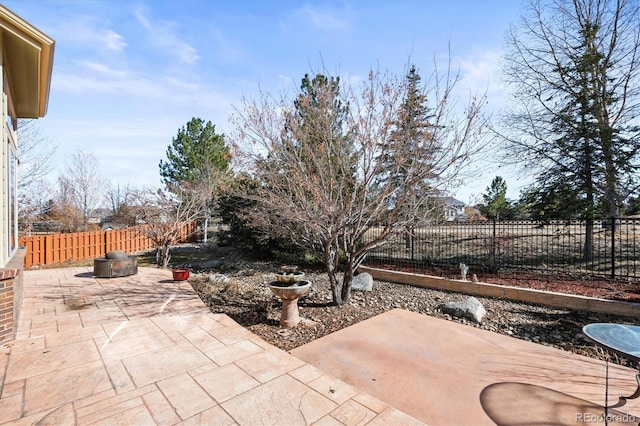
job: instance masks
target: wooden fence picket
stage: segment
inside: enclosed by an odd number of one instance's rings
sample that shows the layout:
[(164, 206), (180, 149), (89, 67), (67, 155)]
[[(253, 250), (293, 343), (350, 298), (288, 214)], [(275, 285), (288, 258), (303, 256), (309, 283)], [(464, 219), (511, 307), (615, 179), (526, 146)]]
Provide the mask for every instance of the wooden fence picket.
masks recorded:
[[(109, 251), (120, 250), (130, 253), (144, 251), (154, 248), (153, 241), (144, 234), (145, 224), (117, 230), (93, 231), (76, 233), (24, 236), (19, 238), (19, 245), (26, 248), (25, 267), (49, 265), (81, 260), (104, 256)], [(180, 243), (196, 240), (197, 222), (183, 224), (180, 230)]]

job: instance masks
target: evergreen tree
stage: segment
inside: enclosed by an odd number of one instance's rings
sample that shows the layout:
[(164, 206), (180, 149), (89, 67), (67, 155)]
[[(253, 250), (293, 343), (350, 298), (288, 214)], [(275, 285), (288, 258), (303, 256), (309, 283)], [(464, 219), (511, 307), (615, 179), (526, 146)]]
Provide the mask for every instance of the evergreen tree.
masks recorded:
[(554, 219), (579, 219), (579, 215), (571, 213), (573, 207), (578, 203), (575, 192), (572, 191), (569, 185), (563, 184), (549, 190), (543, 190), (533, 185), (522, 190), (515, 206), (516, 214), (520, 217), (535, 220), (547, 221)]
[[(430, 121), (434, 116), (430, 111), (427, 105), (427, 98), (421, 85), (421, 78), (415, 66), (411, 66), (406, 76), (405, 95), (398, 111), (398, 115), (393, 124), (394, 128), (388, 141), (383, 143), (379, 161), (385, 171), (381, 176), (380, 185), (389, 184), (402, 188), (407, 181), (415, 181), (417, 186), (412, 192), (416, 199), (412, 203), (418, 203), (420, 199), (427, 200), (430, 195), (434, 195), (430, 189), (429, 181), (434, 179), (437, 170), (435, 163), (441, 149), (433, 134), (433, 125)], [(394, 203), (403, 195), (398, 192), (389, 201)], [(425, 175), (417, 177), (411, 175), (417, 170), (423, 171)]]
[[(192, 215), (203, 221), (204, 242), (207, 242), (208, 221), (217, 206), (218, 197), (226, 180), (231, 159), (230, 149), (225, 143), (224, 135), (216, 133), (215, 126), (209, 121), (205, 123), (202, 119), (194, 117), (184, 126), (180, 129), (166, 152), (167, 161), (161, 160), (159, 166), (162, 180), (168, 190), (175, 195), (179, 205), (177, 211), (186, 210)], [(201, 202), (204, 192), (208, 192), (208, 198), (207, 202)], [(196, 212), (195, 205), (199, 206), (200, 210)]]
[(161, 160), (159, 166), (163, 183), (169, 188), (178, 187), (188, 182), (192, 183), (209, 177), (212, 173), (217, 172), (225, 173), (228, 169), (231, 158), (229, 147), (225, 143), (224, 135), (216, 133), (215, 126), (209, 121), (205, 123), (202, 119), (194, 117), (184, 126), (178, 132), (177, 136), (173, 138), (171, 144), (166, 151), (167, 161)]
[[(351, 158), (355, 156), (353, 143), (350, 139), (345, 125), (349, 109), (348, 104), (343, 104), (340, 95), (340, 77), (327, 77), (321, 74), (317, 74), (311, 79), (306, 73), (301, 82), (300, 92), (293, 104), (295, 113), (287, 117), (288, 124), (286, 136), (294, 147), (300, 151), (301, 158), (306, 159), (309, 175), (322, 177), (323, 173), (318, 173), (317, 167), (329, 167), (331, 172), (349, 180), (355, 169), (340, 170), (339, 165), (344, 163), (339, 159), (344, 157)], [(324, 149), (330, 161), (320, 164), (313, 160), (313, 152), (318, 149)]]
[(640, 129), (636, 122), (640, 109), (640, 4), (636, 1), (553, 0), (545, 2), (531, 0), (529, 14), (524, 17), (523, 23), (509, 34), (510, 53), (506, 58), (506, 75), (515, 88), (515, 103), (505, 117), (503, 135), (508, 143), (508, 158), (523, 165), (535, 175), (535, 195), (538, 200), (547, 203), (546, 210), (549, 215), (577, 216), (586, 220), (584, 261), (590, 260), (593, 248), (593, 224), (598, 215), (615, 216), (624, 201), (637, 187), (640, 152)]
[(482, 214), (497, 220), (509, 218), (511, 211), (511, 202), (506, 198), (507, 186), (506, 182), (501, 176), (496, 176), (492, 181), (489, 187), (486, 188), (485, 192), (482, 196), (483, 200), (483, 204), (480, 210)]

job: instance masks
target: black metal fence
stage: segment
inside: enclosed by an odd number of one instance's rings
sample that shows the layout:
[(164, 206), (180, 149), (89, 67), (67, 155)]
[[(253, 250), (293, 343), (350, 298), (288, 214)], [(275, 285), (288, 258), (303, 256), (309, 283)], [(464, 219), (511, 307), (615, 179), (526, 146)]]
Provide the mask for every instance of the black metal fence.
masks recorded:
[[(611, 218), (593, 221), (593, 228), (590, 233), (586, 221), (574, 220), (560, 220), (548, 222), (524, 221), (491, 221), (450, 223), (408, 228), (402, 233), (395, 236), (385, 245), (371, 252), (365, 263), (370, 266), (385, 266), (417, 272), (442, 267), (459, 270), (459, 264), (464, 263), (472, 269), (488, 273), (522, 272), (576, 274), (637, 281), (640, 277), (640, 218)], [(372, 230), (368, 237), (374, 237), (376, 230)]]

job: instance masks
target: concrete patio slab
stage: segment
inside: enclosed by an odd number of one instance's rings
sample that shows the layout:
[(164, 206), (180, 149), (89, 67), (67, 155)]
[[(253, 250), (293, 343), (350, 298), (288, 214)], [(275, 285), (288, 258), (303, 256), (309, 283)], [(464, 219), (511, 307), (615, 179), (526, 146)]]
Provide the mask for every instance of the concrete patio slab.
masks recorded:
[(276, 425), (339, 424), (357, 424), (364, 420), (380, 424), (422, 424), (410, 416), (270, 345), (223, 314), (211, 314), (188, 283), (172, 281), (170, 271), (140, 267), (137, 275), (117, 278), (93, 278), (90, 268), (66, 268), (25, 272), (23, 306), (16, 340), (0, 346), (0, 424), (105, 425), (169, 425), (180, 424), (233, 425), (272, 424)]
[[(609, 405), (617, 402), (617, 396), (631, 394), (636, 388), (635, 377), (636, 371), (549, 347), (524, 341), (456, 323), (402, 310), (393, 310), (324, 337), (291, 351), (293, 355), (345, 382), (357, 389), (432, 425), (483, 424), (521, 425), (525, 424), (554, 425), (604, 424), (605, 374), (608, 366)], [(640, 399), (630, 401), (622, 408), (608, 411), (610, 424), (638, 424), (640, 420)]]

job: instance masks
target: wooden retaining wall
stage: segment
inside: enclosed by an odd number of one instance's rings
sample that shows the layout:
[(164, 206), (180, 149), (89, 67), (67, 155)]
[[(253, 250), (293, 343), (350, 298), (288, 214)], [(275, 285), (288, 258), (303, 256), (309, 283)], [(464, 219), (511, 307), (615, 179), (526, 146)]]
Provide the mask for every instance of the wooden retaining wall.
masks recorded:
[(521, 288), (487, 283), (473, 283), (468, 281), (456, 280), (404, 272), (379, 269), (361, 266), (358, 272), (368, 272), (377, 280), (406, 284), (421, 287), (462, 293), (472, 295), (507, 299), (515, 301), (546, 305), (556, 307), (600, 313), (636, 317), (640, 317), (640, 304), (636, 303), (593, 298), (532, 289)]

